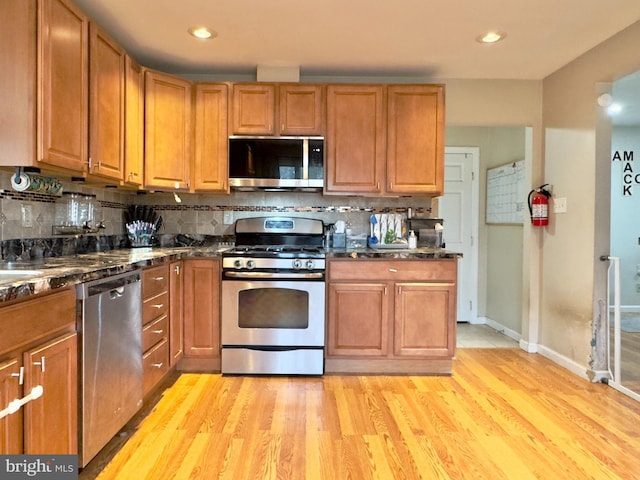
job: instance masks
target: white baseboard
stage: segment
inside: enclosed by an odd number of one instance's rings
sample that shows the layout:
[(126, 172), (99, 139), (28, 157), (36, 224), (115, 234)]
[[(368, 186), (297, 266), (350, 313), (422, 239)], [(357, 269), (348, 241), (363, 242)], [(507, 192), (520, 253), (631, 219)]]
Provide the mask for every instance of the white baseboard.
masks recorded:
[(513, 339), (514, 340), (519, 342), (521, 339), (521, 334), (487, 317), (483, 317), (485, 320), (486, 325), (494, 329), (495, 330), (500, 332)]
[(528, 353), (538, 353), (538, 344), (534, 343), (531, 343), (522, 339), (520, 339), (519, 344), (520, 348)]
[(538, 345), (538, 353), (549, 359), (555, 363), (565, 368), (583, 379), (590, 381), (587, 375), (587, 367), (578, 363), (571, 359), (543, 345)]

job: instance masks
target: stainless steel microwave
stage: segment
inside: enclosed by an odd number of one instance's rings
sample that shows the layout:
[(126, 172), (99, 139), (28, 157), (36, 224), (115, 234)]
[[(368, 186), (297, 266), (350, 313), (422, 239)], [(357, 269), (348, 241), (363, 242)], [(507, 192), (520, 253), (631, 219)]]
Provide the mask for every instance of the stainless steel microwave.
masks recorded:
[(230, 136), (229, 141), (229, 184), (231, 188), (242, 190), (267, 189), (318, 189), (324, 186), (324, 137), (264, 137)]

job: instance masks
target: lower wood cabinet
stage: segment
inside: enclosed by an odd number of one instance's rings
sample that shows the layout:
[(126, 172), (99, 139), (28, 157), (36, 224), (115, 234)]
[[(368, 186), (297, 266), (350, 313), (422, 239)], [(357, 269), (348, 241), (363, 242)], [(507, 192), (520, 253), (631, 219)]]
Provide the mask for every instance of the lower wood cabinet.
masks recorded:
[(220, 260), (208, 258), (184, 259), (184, 355), (180, 369), (207, 369), (219, 370), (220, 364)]
[(183, 356), (184, 350), (184, 334), (183, 311), (184, 284), (183, 280), (184, 276), (183, 270), (184, 268), (182, 259), (170, 263), (169, 268), (169, 359), (171, 367), (175, 366)]
[[(330, 260), (329, 266), (327, 345), (328, 372), (336, 365), (339, 370), (349, 363), (331, 362), (330, 359), (429, 360), (451, 360), (455, 354), (456, 328), (457, 261), (453, 259), (441, 260)], [(442, 369), (450, 368), (450, 363), (433, 363), (433, 372), (429, 363), (423, 362), (414, 366), (425, 373), (443, 373)], [(374, 370), (393, 371), (393, 363), (369, 363)], [(355, 363), (361, 371), (366, 371), (367, 363)]]
[(74, 289), (66, 289), (0, 307), (0, 408), (5, 408), (9, 402), (29, 394), (34, 386), (43, 386), (42, 396), (27, 403), (17, 412), (0, 419), (0, 454), (76, 454), (78, 450), (77, 418), (78, 414), (78, 339), (76, 331), (76, 299)]

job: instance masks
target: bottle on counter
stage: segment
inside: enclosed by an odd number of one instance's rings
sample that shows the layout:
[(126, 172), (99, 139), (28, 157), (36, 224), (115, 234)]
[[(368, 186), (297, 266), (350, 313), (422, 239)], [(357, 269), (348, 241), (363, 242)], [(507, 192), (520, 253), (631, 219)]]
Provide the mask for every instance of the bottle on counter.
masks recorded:
[(413, 249), (417, 248), (417, 238), (413, 230), (411, 230), (408, 239), (408, 245), (409, 249)]

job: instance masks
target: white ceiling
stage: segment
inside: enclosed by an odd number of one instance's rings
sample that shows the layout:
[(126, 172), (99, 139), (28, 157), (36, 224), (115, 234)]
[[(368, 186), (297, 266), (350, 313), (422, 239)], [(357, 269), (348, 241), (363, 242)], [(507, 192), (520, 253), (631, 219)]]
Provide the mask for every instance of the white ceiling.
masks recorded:
[[(640, 0), (634, 0), (326, 0), (319, 2), (298, 0), (73, 0), (92, 18), (104, 27), (133, 57), (146, 66), (171, 73), (227, 76), (255, 74), (257, 65), (298, 67), (301, 77), (334, 76), (406, 77), (428, 79), (542, 79), (588, 50), (640, 19)], [(187, 29), (196, 26), (207, 26), (219, 34), (214, 40), (198, 40), (188, 35)], [(490, 30), (505, 32), (507, 37), (497, 44), (483, 45), (476, 42), (476, 37)]]

